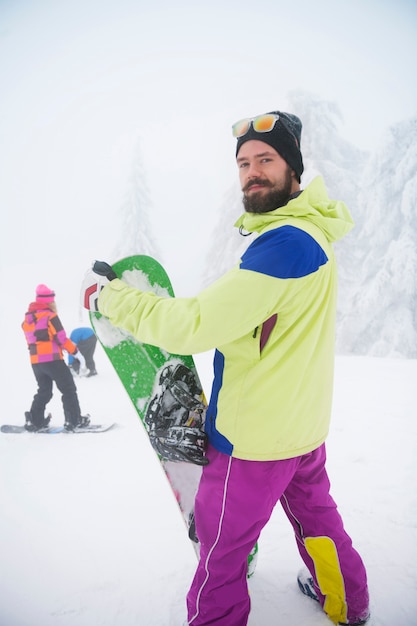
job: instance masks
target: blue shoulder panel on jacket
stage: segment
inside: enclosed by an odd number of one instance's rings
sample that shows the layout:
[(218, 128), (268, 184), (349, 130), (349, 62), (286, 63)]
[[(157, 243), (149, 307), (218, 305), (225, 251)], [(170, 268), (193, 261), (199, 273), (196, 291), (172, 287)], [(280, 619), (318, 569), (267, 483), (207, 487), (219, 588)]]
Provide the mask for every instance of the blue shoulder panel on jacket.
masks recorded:
[(328, 259), (323, 249), (313, 237), (301, 229), (289, 225), (280, 227), (262, 234), (251, 244), (243, 255), (241, 260), (240, 269), (251, 270), (281, 279), (299, 278), (317, 271), (319, 267), (327, 263)]

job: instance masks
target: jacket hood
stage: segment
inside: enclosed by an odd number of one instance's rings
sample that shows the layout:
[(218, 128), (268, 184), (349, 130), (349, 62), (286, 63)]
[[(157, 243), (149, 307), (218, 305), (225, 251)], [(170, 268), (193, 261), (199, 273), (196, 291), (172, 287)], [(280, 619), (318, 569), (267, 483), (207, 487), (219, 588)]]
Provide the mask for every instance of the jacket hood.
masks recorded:
[(247, 232), (262, 232), (270, 226), (294, 217), (314, 224), (321, 229), (330, 243), (344, 237), (353, 227), (354, 223), (350, 213), (344, 202), (329, 199), (323, 179), (319, 175), (297, 197), (291, 200), (284, 206), (270, 212), (261, 214), (245, 213), (236, 221), (235, 226), (244, 228)]
[(49, 311), (53, 312), (51, 308), (50, 303), (33, 301), (29, 305), (28, 312), (32, 313), (36, 311)]
[(41, 303), (34, 301), (29, 304), (28, 310), (25, 314), (25, 317), (26, 321), (31, 322), (34, 320), (34, 316), (37, 312), (48, 311), (53, 312), (49, 305), (49, 303)]

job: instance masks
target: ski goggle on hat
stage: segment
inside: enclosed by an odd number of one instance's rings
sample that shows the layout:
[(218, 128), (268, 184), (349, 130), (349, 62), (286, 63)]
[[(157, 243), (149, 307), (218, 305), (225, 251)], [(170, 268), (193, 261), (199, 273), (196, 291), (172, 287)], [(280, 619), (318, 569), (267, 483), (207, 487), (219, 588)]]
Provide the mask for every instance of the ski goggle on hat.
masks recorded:
[(266, 114), (259, 115), (253, 118), (245, 118), (232, 125), (232, 132), (234, 137), (238, 139), (246, 134), (250, 130), (251, 124), (254, 131), (258, 133), (266, 133), (272, 131), (277, 121), (279, 120), (283, 127), (293, 138), (298, 148), (299, 146), (299, 142), (297, 138), (287, 125), (283, 118), (283, 116), (278, 113), (268, 113)]
[(271, 113), (257, 116), (253, 118), (245, 118), (236, 122), (232, 127), (232, 132), (234, 137), (237, 138), (244, 136), (250, 129), (251, 125), (256, 132), (261, 133), (270, 132), (280, 118), (285, 128), (286, 126), (279, 114)]

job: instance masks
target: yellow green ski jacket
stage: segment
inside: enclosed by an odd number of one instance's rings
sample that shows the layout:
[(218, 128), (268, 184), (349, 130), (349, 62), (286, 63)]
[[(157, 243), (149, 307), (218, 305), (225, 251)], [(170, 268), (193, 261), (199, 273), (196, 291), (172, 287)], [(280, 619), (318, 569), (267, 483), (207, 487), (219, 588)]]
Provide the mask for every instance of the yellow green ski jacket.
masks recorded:
[(99, 309), (114, 325), (125, 329), (139, 340), (178, 354), (192, 354), (216, 348), (214, 362), (214, 381), (206, 419), (206, 430), (212, 445), (224, 453), (246, 460), (277, 460), (300, 456), (321, 446), (328, 433), (332, 401), (337, 277), (332, 242), (343, 237), (354, 226), (350, 214), (343, 202), (329, 200), (322, 178), (318, 177), (299, 195), (277, 210), (263, 214), (245, 213), (235, 225), (259, 234), (245, 252), (237, 266), (194, 298), (165, 298), (137, 290), (116, 279), (104, 288), (99, 297)]

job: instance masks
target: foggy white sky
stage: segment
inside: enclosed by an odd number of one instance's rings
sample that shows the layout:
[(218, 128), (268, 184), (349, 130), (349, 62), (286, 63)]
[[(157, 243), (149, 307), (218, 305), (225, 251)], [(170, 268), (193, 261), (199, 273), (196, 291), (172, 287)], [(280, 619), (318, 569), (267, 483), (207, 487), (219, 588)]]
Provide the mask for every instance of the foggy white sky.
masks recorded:
[(139, 139), (152, 200), (150, 220), (175, 284), (193, 290), (206, 251), (212, 225), (225, 192), (235, 182), (234, 143), (229, 127), (237, 119), (275, 108), (285, 109), (288, 92), (299, 88), (338, 103), (345, 120), (340, 132), (361, 148), (372, 149), (389, 125), (417, 113), (417, 85), (414, 78), (417, 47), (417, 8), (412, 0), (301, 0), (295, 4), (278, 0), (260, 0), (255, 6), (246, 2), (183, 2), (131, 0), (108, 2), (101, 0), (0, 0), (0, 158), (1, 264), (4, 269), (12, 262), (30, 263), (35, 254), (50, 262), (59, 257), (85, 257), (86, 266), (93, 257), (108, 259), (119, 237), (117, 213), (122, 203), (134, 147)]

